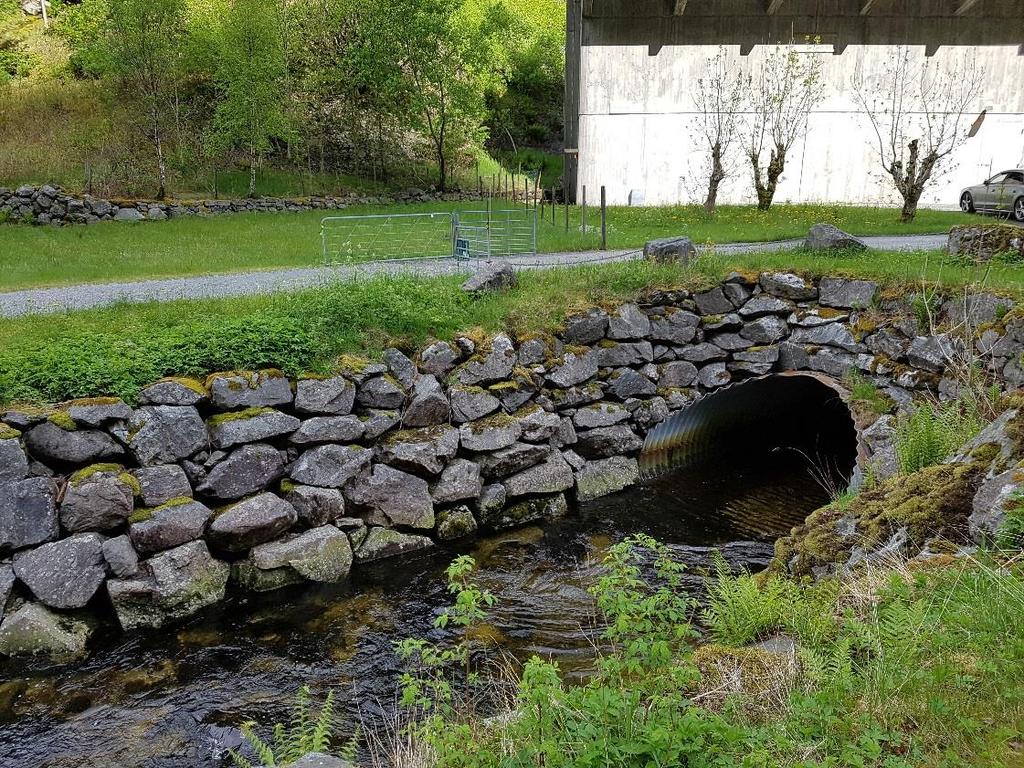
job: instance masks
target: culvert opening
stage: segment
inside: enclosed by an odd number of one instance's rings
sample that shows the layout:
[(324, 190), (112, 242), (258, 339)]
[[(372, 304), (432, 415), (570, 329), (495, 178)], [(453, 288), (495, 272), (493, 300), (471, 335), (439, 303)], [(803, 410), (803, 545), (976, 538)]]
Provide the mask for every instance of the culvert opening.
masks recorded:
[(644, 501), (691, 527), (697, 520), (710, 539), (733, 536), (777, 536), (803, 520), (809, 512), (830, 500), (830, 495), (846, 487), (856, 466), (858, 434), (841, 386), (827, 377), (795, 372), (750, 379), (707, 395), (651, 430), (640, 457)]

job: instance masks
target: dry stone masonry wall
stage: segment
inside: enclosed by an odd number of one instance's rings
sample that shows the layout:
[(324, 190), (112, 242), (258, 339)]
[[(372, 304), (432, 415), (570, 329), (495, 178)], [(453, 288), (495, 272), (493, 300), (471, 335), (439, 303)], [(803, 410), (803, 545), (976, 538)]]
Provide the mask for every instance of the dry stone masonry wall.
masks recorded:
[[(275, 370), (218, 373), (204, 382), (170, 378), (144, 388), (135, 406), (105, 398), (69, 402), (52, 409), (8, 408), (0, 423), (0, 654), (44, 651), (61, 657), (81, 653), (98, 617), (114, 615), (124, 629), (163, 625), (220, 600), (228, 589), (272, 590), (289, 584), (342, 581), (358, 565), (421, 550), (483, 530), (497, 530), (564, 516), (575, 504), (623, 489), (638, 480), (637, 456), (648, 430), (698, 397), (741, 379), (787, 370), (811, 370), (839, 378), (858, 370), (901, 404), (923, 391), (952, 396), (957, 382), (944, 373), (951, 352), (973, 344), (996, 375), (1015, 386), (1023, 380), (1024, 320), (1009, 301), (989, 294), (945, 305), (941, 317), (954, 330), (968, 317), (976, 334), (923, 334), (906, 297), (887, 299), (873, 282), (827, 277), (813, 283), (793, 274), (733, 275), (706, 292), (664, 291), (609, 310), (597, 308), (569, 317), (559, 335), (469, 337), (434, 342), (410, 356), (391, 348), (380, 363), (343, 358), (335, 375), (291, 380)], [(865, 446), (886, 446), (884, 433)]]
[(26, 185), (13, 189), (0, 187), (0, 222), (25, 223), (41, 225), (90, 224), (102, 221), (121, 221), (164, 220), (168, 218), (250, 212), (338, 210), (354, 205), (382, 205), (398, 203), (435, 202), (441, 201), (454, 202), (481, 199), (476, 193), (454, 191), (443, 193), (412, 188), (395, 196), (368, 196), (353, 194), (341, 196), (318, 196), (299, 198), (250, 198), (215, 200), (173, 200), (169, 201), (109, 199), (71, 193), (57, 186), (49, 185), (37, 186)]

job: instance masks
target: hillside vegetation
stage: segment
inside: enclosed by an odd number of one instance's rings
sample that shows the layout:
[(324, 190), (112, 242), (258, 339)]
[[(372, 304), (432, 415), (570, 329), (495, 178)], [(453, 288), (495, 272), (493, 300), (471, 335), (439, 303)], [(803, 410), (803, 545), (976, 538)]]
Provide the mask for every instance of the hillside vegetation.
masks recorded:
[(73, 4), (52, 0), (48, 30), (40, 18), (25, 15), (16, 0), (0, 0), (0, 184), (55, 182), (101, 195), (161, 196), (165, 194), (268, 193), (296, 195), (404, 185), (477, 185), (477, 175), (499, 170), (484, 152), (485, 144), (504, 151), (511, 167), (523, 146), (543, 147), (558, 139), (564, 61), (564, 4), (555, 0), (402, 0), (385, 3), (327, 0), (299, 4), (275, 0), (88, 0)]

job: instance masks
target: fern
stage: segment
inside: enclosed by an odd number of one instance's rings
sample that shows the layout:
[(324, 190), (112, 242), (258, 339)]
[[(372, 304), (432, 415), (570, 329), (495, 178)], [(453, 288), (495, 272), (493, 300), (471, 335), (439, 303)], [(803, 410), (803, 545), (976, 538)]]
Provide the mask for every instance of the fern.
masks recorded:
[(940, 462), (973, 437), (985, 426), (986, 421), (981, 414), (977, 401), (967, 398), (940, 405), (929, 403), (919, 404), (897, 423), (895, 447), (901, 471), (908, 474)]
[[(334, 693), (329, 691), (323, 706), (315, 718), (310, 718), (309, 703), (310, 692), (308, 686), (302, 686), (298, 691), (288, 726), (277, 722), (273, 728), (273, 745), (266, 742), (255, 731), (255, 722), (251, 721), (242, 724), (240, 731), (262, 766), (288, 766), (309, 753), (324, 753), (329, 748), (334, 724)], [(353, 760), (357, 750), (359, 733), (357, 733), (343, 747), (341, 753), (344, 759)], [(251, 761), (231, 749), (230, 757), (237, 768), (253, 768)]]
[(734, 576), (725, 560), (718, 552), (713, 556), (714, 578), (708, 585), (708, 605), (701, 614), (716, 641), (730, 645), (741, 646), (766, 635), (769, 631), (782, 625), (787, 602), (786, 586), (782, 580), (773, 575), (759, 585), (749, 573), (743, 572)]

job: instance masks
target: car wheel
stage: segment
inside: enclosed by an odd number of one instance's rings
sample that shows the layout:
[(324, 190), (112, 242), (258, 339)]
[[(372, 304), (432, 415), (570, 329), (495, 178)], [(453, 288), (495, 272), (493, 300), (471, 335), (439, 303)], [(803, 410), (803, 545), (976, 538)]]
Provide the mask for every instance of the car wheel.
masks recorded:
[(1024, 223), (1024, 195), (1016, 199), (1013, 209), (1013, 218), (1018, 222)]
[(975, 209), (972, 196), (969, 192), (964, 192), (960, 200), (960, 207), (963, 212), (968, 213), (974, 213)]

